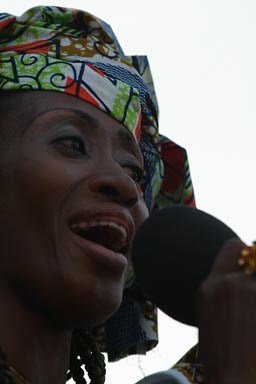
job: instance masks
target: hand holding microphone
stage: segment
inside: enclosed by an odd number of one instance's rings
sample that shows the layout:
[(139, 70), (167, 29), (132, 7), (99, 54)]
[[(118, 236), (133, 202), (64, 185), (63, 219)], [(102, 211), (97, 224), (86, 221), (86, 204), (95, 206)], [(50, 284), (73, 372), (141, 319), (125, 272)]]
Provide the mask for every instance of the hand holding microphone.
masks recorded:
[[(138, 282), (154, 303), (167, 314), (175, 319), (190, 325), (197, 325), (199, 329), (199, 359), (204, 363), (208, 379), (207, 384), (251, 384), (256, 382), (256, 279), (254, 274), (247, 276), (240, 264), (241, 254), (245, 248), (244, 244), (232, 230), (218, 219), (200, 210), (183, 206), (173, 206), (153, 214), (140, 228), (134, 240), (132, 259), (135, 272)], [(255, 246), (246, 250), (248, 255), (241, 259), (247, 263), (249, 252), (252, 261), (256, 259)], [(255, 271), (252, 263), (250, 268)]]
[(255, 275), (247, 276), (238, 264), (241, 252), (244, 248), (244, 244), (238, 239), (233, 239), (226, 242), (222, 248), (215, 261), (209, 274), (200, 287), (198, 291), (197, 300), (197, 314), (199, 333), (199, 359), (203, 362), (209, 379), (207, 384), (226, 384), (230, 383), (235, 384), (252, 384), (256, 382), (256, 285)]

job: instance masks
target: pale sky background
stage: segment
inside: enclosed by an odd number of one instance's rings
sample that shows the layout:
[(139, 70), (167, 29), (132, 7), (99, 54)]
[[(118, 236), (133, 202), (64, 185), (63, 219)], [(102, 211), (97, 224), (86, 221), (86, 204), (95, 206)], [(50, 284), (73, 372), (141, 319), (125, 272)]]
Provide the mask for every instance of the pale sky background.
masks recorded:
[[(216, 216), (236, 231), (244, 241), (249, 243), (256, 238), (255, 220), (256, 208), (254, 200), (256, 188), (255, 163), (256, 89), (256, 6), (255, 0), (131, 0), (126, 2), (121, 0), (57, 0), (53, 1), (21, 0), (1, 0), (1, 11), (12, 13), (18, 15), (30, 7), (37, 5), (56, 5), (83, 9), (100, 17), (112, 26), (126, 54), (147, 54), (150, 61), (160, 108), (160, 131), (187, 149), (198, 208), (202, 209)], [(174, 321), (161, 313), (159, 317), (159, 332), (160, 342), (157, 348), (145, 357), (132, 357), (120, 363), (108, 364), (107, 384), (133, 384), (147, 374), (170, 367), (197, 339), (197, 330)]]

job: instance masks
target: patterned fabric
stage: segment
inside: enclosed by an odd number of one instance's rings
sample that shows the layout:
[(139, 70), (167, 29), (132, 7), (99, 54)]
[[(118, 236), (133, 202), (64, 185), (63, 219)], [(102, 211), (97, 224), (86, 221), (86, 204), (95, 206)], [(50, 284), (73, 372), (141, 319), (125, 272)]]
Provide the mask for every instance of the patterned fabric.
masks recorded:
[[(39, 6), (29, 10), (19, 17), (4, 13), (0, 14), (0, 91), (9, 90), (43, 90), (63, 92), (87, 101), (116, 119), (129, 129), (139, 143), (144, 157), (146, 176), (142, 187), (145, 201), (150, 211), (172, 204), (180, 203), (194, 205), (193, 189), (190, 177), (187, 155), (184, 149), (158, 133), (158, 109), (152, 77), (146, 56), (125, 56), (110, 26), (98, 18), (86, 12), (59, 7)], [(156, 308), (139, 293), (136, 297), (130, 294), (134, 280), (133, 271), (130, 269), (122, 305), (118, 312), (104, 326), (95, 330), (103, 349), (109, 353), (110, 360), (114, 360), (132, 353), (143, 353), (157, 344), (157, 319)]]
[(172, 369), (171, 371), (176, 372), (180, 374), (184, 377), (184, 383), (187, 382), (187, 383), (196, 384), (205, 384), (206, 382), (206, 378), (204, 368), (202, 364), (198, 360), (197, 353), (198, 355), (198, 345), (196, 345), (186, 353), (175, 365)]

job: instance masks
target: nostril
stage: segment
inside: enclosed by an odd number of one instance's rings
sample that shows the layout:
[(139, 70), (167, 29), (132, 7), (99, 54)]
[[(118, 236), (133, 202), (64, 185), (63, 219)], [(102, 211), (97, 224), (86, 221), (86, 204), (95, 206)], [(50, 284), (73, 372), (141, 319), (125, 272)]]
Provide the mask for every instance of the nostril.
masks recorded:
[(118, 191), (114, 186), (110, 185), (102, 185), (99, 189), (100, 193), (113, 197), (115, 197), (119, 195), (119, 192)]
[[(136, 204), (138, 200), (138, 196), (133, 191), (133, 196), (131, 196), (131, 191), (126, 190), (126, 191), (127, 192), (123, 193), (112, 185), (106, 185), (108, 184), (100, 186), (99, 191), (102, 194), (111, 198), (115, 200), (118, 200), (125, 204), (127, 207), (131, 207)], [(126, 197), (130, 196), (129, 197), (129, 198)]]
[(135, 196), (131, 198), (124, 201), (124, 202), (127, 207), (131, 207), (135, 206), (138, 200), (138, 198), (139, 197)]
[(89, 185), (88, 186), (91, 192), (95, 194), (101, 195), (101, 197), (105, 196), (109, 200), (111, 200), (117, 203), (117, 202), (130, 208), (137, 204), (139, 197), (139, 190), (137, 185), (129, 175), (118, 165), (114, 164), (115, 166), (110, 168), (103, 168), (95, 173), (95, 175), (88, 181)]

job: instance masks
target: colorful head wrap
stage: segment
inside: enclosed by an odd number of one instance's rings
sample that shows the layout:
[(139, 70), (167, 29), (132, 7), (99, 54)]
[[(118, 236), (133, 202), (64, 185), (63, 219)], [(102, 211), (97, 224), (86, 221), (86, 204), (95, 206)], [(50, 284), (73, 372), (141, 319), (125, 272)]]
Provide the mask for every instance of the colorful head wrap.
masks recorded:
[[(98, 18), (88, 13), (78, 10), (49, 6), (39, 6), (29, 10), (19, 17), (4, 13), (0, 14), (0, 90), (47, 90), (63, 92), (87, 101), (116, 119), (130, 130), (139, 144), (144, 157), (146, 176), (143, 186), (144, 199), (150, 211), (172, 204), (179, 203), (194, 205), (194, 198), (186, 151), (181, 147), (158, 133), (158, 107), (149, 65), (146, 56), (125, 56), (110, 26)], [(109, 352), (109, 360), (114, 360), (132, 353), (143, 353), (157, 344), (157, 327), (156, 308), (136, 290), (133, 275), (131, 270), (127, 283), (122, 304), (119, 310), (107, 323), (104, 327), (97, 330), (104, 349)]]

